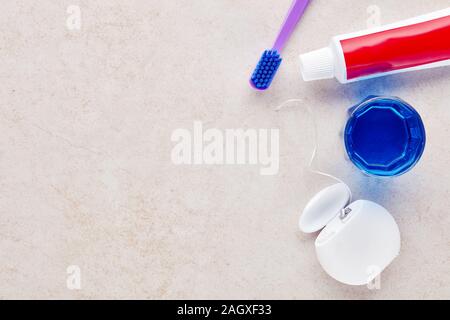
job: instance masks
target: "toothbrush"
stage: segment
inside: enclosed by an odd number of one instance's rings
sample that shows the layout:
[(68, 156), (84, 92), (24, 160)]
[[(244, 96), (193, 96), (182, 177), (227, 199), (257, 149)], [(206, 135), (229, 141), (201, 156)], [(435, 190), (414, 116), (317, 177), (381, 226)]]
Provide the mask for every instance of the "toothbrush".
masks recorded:
[(252, 87), (258, 90), (264, 90), (269, 87), (282, 60), (280, 54), (284, 46), (295, 28), (296, 25), (300, 19), (309, 3), (309, 0), (294, 0), (288, 12), (288, 14), (279, 32), (272, 49), (264, 51), (250, 79), (250, 83)]

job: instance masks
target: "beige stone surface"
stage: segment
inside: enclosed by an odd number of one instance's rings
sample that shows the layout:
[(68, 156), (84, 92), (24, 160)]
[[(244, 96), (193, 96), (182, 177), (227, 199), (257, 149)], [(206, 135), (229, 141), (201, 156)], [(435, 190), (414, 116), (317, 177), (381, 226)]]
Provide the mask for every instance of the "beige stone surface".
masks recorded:
[[(299, 77), (297, 54), (325, 46), (332, 35), (366, 29), (369, 5), (378, 5), (382, 24), (448, 7), (448, 0), (421, 1), (367, 0), (338, 1), (314, 0), (283, 54), (284, 61), (269, 92), (255, 92), (246, 84), (261, 51), (271, 45), (291, 0), (197, 0), (183, 1), (110, 0), (88, 1), (17, 0), (0, 3), (0, 276), (0, 298), (62, 298), (66, 299), (119, 298), (177, 299), (182, 298), (287, 299), (337, 299), (450, 298), (450, 170), (450, 104), (450, 69), (430, 70), (346, 85), (330, 80), (305, 84)], [(318, 119), (323, 158), (322, 169), (338, 175), (350, 185), (356, 197), (378, 201), (392, 212), (402, 233), (402, 254), (382, 273), (380, 290), (342, 285), (323, 273), (314, 255), (314, 236), (301, 235), (296, 224), (303, 205), (322, 183), (305, 169), (312, 150), (310, 117), (305, 111), (306, 104), (313, 108)], [(363, 176), (345, 159), (342, 144), (330, 142), (339, 138), (347, 108), (369, 94), (396, 95), (411, 103), (422, 115), (427, 131), (427, 146), (423, 157), (414, 170), (398, 178), (379, 180)], [(175, 166), (171, 160), (171, 133), (178, 128), (192, 128), (194, 119), (211, 128), (278, 128), (280, 132), (280, 167), (278, 175), (262, 176), (254, 165)], [(82, 22), (80, 31), (66, 28), (67, 6), (80, 6)], [(77, 265), (81, 272), (81, 290), (67, 289), (67, 266)], [(272, 107), (292, 97), (304, 102), (276, 113)]]

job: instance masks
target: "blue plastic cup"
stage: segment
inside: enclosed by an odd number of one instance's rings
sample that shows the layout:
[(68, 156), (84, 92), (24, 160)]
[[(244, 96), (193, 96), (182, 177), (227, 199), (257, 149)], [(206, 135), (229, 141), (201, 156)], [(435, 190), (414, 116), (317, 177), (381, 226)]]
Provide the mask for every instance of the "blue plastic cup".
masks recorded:
[(404, 101), (397, 97), (369, 96), (360, 103), (350, 109), (350, 117), (346, 125), (344, 137), (346, 150), (351, 161), (366, 174), (376, 176), (398, 176), (410, 170), (419, 160), (424, 150), (426, 138), (424, 126), (420, 116), (414, 108)]

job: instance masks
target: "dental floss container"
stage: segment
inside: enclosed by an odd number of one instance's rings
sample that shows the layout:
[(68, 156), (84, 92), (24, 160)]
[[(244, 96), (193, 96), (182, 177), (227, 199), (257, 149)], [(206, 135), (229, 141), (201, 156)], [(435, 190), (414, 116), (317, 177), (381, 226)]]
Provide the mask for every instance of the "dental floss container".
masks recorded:
[(338, 281), (350, 285), (361, 285), (368, 284), (382, 272), (400, 252), (400, 234), (397, 224), (389, 212), (383, 207), (371, 201), (365, 200), (359, 200), (349, 203), (352, 196), (347, 185), (343, 183), (337, 183), (326, 188), (315, 195), (308, 203), (304, 209), (299, 221), (300, 230), (306, 233), (311, 233), (321, 230), (315, 241), (315, 247), (318, 260), (323, 269), (332, 277)]

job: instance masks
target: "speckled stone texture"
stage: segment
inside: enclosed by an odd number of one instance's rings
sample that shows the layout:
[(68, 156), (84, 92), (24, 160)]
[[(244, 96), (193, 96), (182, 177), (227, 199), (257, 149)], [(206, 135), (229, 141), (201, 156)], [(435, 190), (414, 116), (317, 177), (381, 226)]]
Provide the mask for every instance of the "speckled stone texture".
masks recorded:
[[(411, 1), (381, 0), (313, 0), (282, 55), (284, 59), (269, 91), (257, 92), (247, 82), (263, 50), (271, 46), (291, 0), (171, 0), (28, 1), (20, 0), (0, 3), (0, 298), (88, 299), (92, 298), (205, 299), (337, 299), (450, 298), (450, 144), (450, 68), (423, 71), (345, 85), (333, 80), (304, 83), (299, 76), (297, 54), (326, 46), (331, 36), (367, 28), (370, 5), (378, 5), (383, 24), (448, 7), (448, 0)], [(309, 197), (327, 183), (305, 169), (312, 151), (311, 119), (304, 106), (314, 109), (322, 142), (317, 166), (340, 177), (350, 185), (356, 197), (377, 201), (386, 207), (397, 220), (402, 236), (401, 255), (382, 273), (380, 290), (346, 286), (331, 279), (320, 267), (314, 253), (314, 235), (301, 235), (297, 225), (299, 214)], [(413, 105), (424, 119), (428, 142), (422, 159), (412, 171), (396, 179), (374, 179), (363, 176), (345, 159), (341, 135), (347, 108), (371, 94), (396, 95)], [(278, 128), (280, 132), (280, 167), (278, 175), (262, 176), (256, 166), (208, 165), (173, 165), (171, 133), (178, 128), (191, 128), (195, 119), (208, 128)], [(77, 4), (81, 10), (81, 30), (68, 30), (66, 23), (68, 6)], [(81, 290), (67, 288), (67, 266), (77, 265), (81, 272)], [(292, 97), (303, 101), (276, 113), (273, 107)]]

